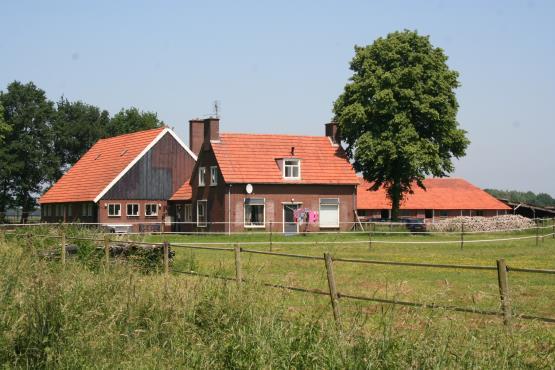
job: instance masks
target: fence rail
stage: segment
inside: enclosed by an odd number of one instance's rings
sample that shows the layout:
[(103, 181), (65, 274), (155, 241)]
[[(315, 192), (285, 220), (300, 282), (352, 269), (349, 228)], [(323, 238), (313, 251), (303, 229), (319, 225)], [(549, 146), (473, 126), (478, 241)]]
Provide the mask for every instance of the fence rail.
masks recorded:
[[(233, 248), (201, 246), (195, 243), (185, 244), (170, 243), (166, 241), (159, 243), (140, 242), (128, 240), (113, 240), (118, 243), (163, 247), (163, 257), (164, 273), (169, 274), (169, 256), (170, 246), (196, 250), (233, 251), (235, 258), (235, 278), (206, 274), (190, 271), (173, 270), (172, 272), (183, 274), (234, 281), (239, 285), (251, 280), (244, 279), (241, 264), (241, 257), (242, 253), (265, 255), (279, 257), (324, 261), (329, 291), (262, 282), (257, 283), (265, 286), (313, 294), (330, 296), (331, 304), (334, 317), (338, 326), (341, 327), (340, 299), (347, 299), (430, 309), (439, 309), (485, 315), (491, 315), (503, 317), (504, 324), (508, 326), (514, 317), (551, 323), (555, 323), (555, 318), (521, 314), (515, 315), (511, 308), (510, 292), (508, 286), (508, 273), (555, 274), (555, 270), (546, 269), (522, 268), (507, 266), (504, 259), (496, 260), (496, 266), (467, 265), (461, 264), (443, 264), (376, 260), (333, 257), (330, 253), (326, 253), (322, 256), (316, 256), (276, 252), (242, 248), (241, 244), (251, 246), (253, 243), (245, 243), (233, 242)], [(337, 288), (334, 272), (334, 263), (372, 264), (411, 267), (497, 271), (501, 305), (501, 311), (445, 305), (432, 303), (415, 302), (364, 296), (344, 293)], [(102, 243), (105, 255), (105, 263), (110, 263), (110, 237), (106, 235), (103, 239), (82, 237), (70, 237), (62, 233), (58, 235), (41, 235), (36, 237), (60, 239), (61, 264), (66, 264), (66, 244), (68, 240), (89, 241), (97, 243)]]

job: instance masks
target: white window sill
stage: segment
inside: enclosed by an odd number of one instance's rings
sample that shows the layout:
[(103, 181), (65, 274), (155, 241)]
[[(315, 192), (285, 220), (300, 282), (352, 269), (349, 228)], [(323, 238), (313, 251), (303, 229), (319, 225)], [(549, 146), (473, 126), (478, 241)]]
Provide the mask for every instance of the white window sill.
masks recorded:
[(250, 225), (246, 224), (245, 223), (244, 228), (264, 228), (267, 226), (263, 225)]

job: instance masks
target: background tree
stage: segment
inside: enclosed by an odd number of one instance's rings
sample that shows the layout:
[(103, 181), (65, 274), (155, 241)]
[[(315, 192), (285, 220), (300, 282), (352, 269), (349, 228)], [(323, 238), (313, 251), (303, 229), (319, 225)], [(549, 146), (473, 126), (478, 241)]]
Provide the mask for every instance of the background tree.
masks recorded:
[(54, 151), (52, 124), (54, 116), (54, 107), (52, 102), (47, 99), (44, 92), (36, 87), (32, 82), (25, 84), (16, 81), (8, 85), (6, 93), (2, 92), (0, 96), (0, 102), (3, 107), (5, 120), (11, 126), (12, 130), (6, 137), (6, 141), (0, 152), (0, 162), (2, 169), (0, 180), (0, 212), (4, 212), (8, 205), (15, 204), (22, 207), (22, 222), (26, 222), (29, 212), (35, 209), (36, 203), (35, 198), (42, 190), (45, 184), (53, 179), (54, 175), (59, 167), (59, 161)]
[(509, 190), (485, 189), (485, 191), (494, 196), (502, 199), (506, 199), (512, 202), (519, 203), (523, 203), (542, 207), (549, 206), (555, 206), (555, 200), (550, 194), (544, 193), (540, 193), (536, 194), (530, 191), (525, 192), (521, 191)]
[(55, 152), (59, 159), (61, 165), (60, 169), (56, 175), (56, 179), (60, 177), (67, 168), (77, 162), (84, 153), (101, 138), (106, 136), (106, 130), (110, 123), (109, 113), (105, 110), (101, 111), (98, 107), (87, 104), (80, 101), (71, 102), (62, 96), (58, 102), (53, 126), (55, 139), (54, 144)]
[(4, 110), (2, 105), (0, 105), (0, 145), (2, 145), (7, 134), (11, 131), (11, 127), (5, 122), (4, 115)]
[(346, 150), (355, 170), (362, 173), (366, 180), (373, 183), (372, 191), (384, 186), (392, 205), (392, 219), (398, 219), (400, 205), (406, 194), (412, 192), (413, 184), (425, 189), (422, 180), (427, 176), (444, 177), (453, 171), (452, 157), (458, 158), (464, 155), (469, 142), (465, 131), (459, 128), (456, 119), (458, 105), (454, 91), (459, 86), (457, 72), (449, 69), (446, 63), (447, 58), (442, 49), (433, 47), (427, 36), (421, 36), (411, 31), (393, 32), (384, 38), (379, 38), (371, 46), (355, 47), (355, 55), (350, 65), (353, 75), (334, 105), (335, 120), (339, 123), (342, 137), (347, 146)]
[(144, 112), (134, 107), (126, 109), (123, 109), (112, 117), (105, 131), (105, 138), (138, 131), (151, 129), (163, 126), (165, 123), (159, 120), (156, 113), (152, 112)]

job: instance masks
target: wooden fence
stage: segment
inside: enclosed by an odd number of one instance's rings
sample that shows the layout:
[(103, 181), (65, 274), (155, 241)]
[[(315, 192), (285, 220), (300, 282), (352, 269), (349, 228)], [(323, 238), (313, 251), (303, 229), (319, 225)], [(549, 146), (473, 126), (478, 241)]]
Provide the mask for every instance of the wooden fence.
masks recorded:
[[(244, 277), (241, 261), (242, 261), (242, 254), (256, 254), (287, 258), (304, 259), (322, 261), (326, 272), (328, 291), (263, 282), (258, 284), (265, 286), (319, 295), (329, 296), (333, 315), (337, 325), (341, 328), (341, 320), (340, 299), (346, 299), (432, 309), (440, 309), (459, 312), (473, 313), (482, 315), (501, 316), (506, 326), (510, 326), (514, 315), (511, 306), (511, 296), (509, 286), (509, 272), (514, 272), (555, 275), (555, 270), (546, 269), (520, 268), (508, 266), (504, 259), (498, 259), (495, 266), (464, 265), (456, 264), (441, 264), (372, 260), (368, 259), (336, 258), (327, 252), (320, 256), (285, 253), (242, 248), (241, 244), (251, 245), (247, 243), (234, 243), (233, 248), (220, 246), (207, 246), (178, 243), (170, 243), (166, 240), (162, 243), (151, 243), (123, 240), (117, 240), (116, 243), (131, 244), (163, 248), (163, 269), (165, 274), (172, 272), (177, 273), (231, 281), (235, 281), (239, 286), (250, 281)], [(334, 263), (345, 263), (368, 264), (430, 268), (497, 271), (497, 281), (499, 289), (500, 311), (427, 303), (378, 298), (359, 295), (347, 294), (340, 292), (336, 283), (334, 268)], [(190, 271), (170, 270), (169, 256), (171, 247), (198, 250), (221, 251), (233, 252), (235, 263), (235, 277), (222, 277)], [(66, 264), (67, 240), (89, 241), (97, 243), (102, 243), (104, 252), (104, 262), (108, 268), (110, 261), (110, 235), (105, 235), (104, 239), (77, 237), (67, 237), (63, 232), (59, 235), (40, 235), (44, 238), (60, 238), (61, 263)], [(536, 320), (555, 324), (555, 318), (523, 314), (519, 314), (515, 316), (521, 319)], [(27, 243), (30, 244), (31, 235), (27, 234)]]

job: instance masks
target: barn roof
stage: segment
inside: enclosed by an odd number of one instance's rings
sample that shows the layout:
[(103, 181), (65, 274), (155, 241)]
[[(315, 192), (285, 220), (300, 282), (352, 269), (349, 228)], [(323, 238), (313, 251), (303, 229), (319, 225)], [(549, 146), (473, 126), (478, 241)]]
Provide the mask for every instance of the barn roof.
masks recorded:
[[(429, 209), (442, 210), (511, 210), (511, 208), (486, 192), (463, 179), (457, 178), (431, 178), (423, 180), (426, 190), (421, 189), (415, 183), (413, 186), (414, 193), (408, 195), (401, 205), (400, 209), (415, 210)], [(391, 204), (386, 197), (386, 193), (383, 187), (374, 192), (369, 190), (371, 183), (362, 180), (357, 190), (357, 209), (387, 209), (391, 208)]]
[(190, 184), (190, 179), (187, 179), (184, 183), (172, 196), (169, 200), (172, 201), (187, 201), (192, 199), (192, 188)]
[[(328, 137), (283, 135), (253, 134), (221, 134), (219, 141), (210, 141), (225, 182), (232, 183), (325, 184), (357, 184), (359, 180), (340, 146), (333, 144)], [(286, 158), (296, 158), (301, 160), (301, 179), (297, 181), (284, 180), (277, 160)]]
[(91, 147), (39, 200), (40, 204), (50, 203), (98, 201), (135, 163), (167, 133), (171, 134), (196, 160), (196, 157), (169, 128), (162, 127), (154, 129), (137, 132), (100, 140)]

